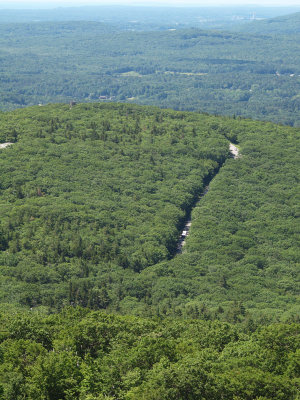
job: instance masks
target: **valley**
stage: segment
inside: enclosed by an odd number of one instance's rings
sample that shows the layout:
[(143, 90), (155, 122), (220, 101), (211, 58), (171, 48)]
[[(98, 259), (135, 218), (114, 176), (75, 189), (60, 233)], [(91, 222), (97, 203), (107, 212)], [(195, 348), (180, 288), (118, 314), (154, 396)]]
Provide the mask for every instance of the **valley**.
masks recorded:
[(22, 24), (0, 24), (1, 77), (0, 82), (0, 110), (7, 110), (40, 104), (77, 102), (130, 102), (188, 111), (205, 112), (212, 114), (250, 118), (296, 126), (300, 126), (299, 116), (300, 70), (298, 34), (275, 36), (250, 33), (204, 30), (192, 28), (156, 31), (125, 31), (112, 25), (101, 22), (69, 21)]

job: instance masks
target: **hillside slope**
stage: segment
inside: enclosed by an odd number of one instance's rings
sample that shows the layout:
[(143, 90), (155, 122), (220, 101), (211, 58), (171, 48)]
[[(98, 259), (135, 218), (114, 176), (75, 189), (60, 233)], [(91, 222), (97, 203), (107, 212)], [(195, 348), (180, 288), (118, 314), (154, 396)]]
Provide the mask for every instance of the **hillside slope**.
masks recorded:
[(176, 251), (178, 232), (198, 194), (203, 190), (204, 181), (209, 178), (229, 154), (228, 143), (224, 136), (210, 127), (215, 121), (214, 117), (120, 104), (75, 105), (74, 107), (59, 105), (30, 108), (0, 115), (0, 136), (3, 142), (17, 142), (0, 152), (1, 190), (0, 229), (2, 289), (2, 301), (19, 302), (31, 306), (43, 304), (54, 308), (74, 302), (98, 308), (105, 308), (111, 301), (106, 293), (106, 287), (113, 276), (131, 275), (162, 260), (170, 259)]
[(222, 319), (226, 313), (231, 321), (243, 320), (247, 310), (257, 317), (268, 320), (279, 319), (300, 318), (299, 289), (300, 285), (299, 266), (299, 214), (300, 194), (299, 187), (300, 165), (298, 151), (300, 144), (300, 132), (268, 124), (255, 124), (249, 121), (239, 121), (239, 124), (230, 124), (230, 133), (236, 132), (240, 147), (241, 157), (235, 160), (228, 160), (211, 183), (208, 193), (193, 210), (191, 232), (186, 242), (185, 252), (167, 263), (157, 265), (150, 270), (144, 271), (140, 280), (145, 282), (146, 274), (155, 274), (156, 284), (150, 288), (152, 303), (161, 313), (210, 317), (217, 315)]
[[(299, 130), (267, 123), (225, 118), (122, 104), (81, 104), (71, 108), (66, 105), (54, 105), (24, 109), (0, 115), (1, 141), (16, 143), (0, 151), (0, 222), (1, 301), (32, 307), (44, 306), (49, 310), (55, 310), (69, 304), (114, 310), (124, 314), (201, 316), (238, 321), (250, 317), (272, 319), (296, 319), (299, 311), (298, 292), (298, 241), (297, 236), (299, 163), (297, 156), (299, 145)], [(209, 192), (192, 212), (192, 227), (183, 254), (175, 255), (180, 231), (204, 186), (227, 158), (225, 163), (211, 183)], [(229, 139), (239, 142), (242, 156), (235, 160), (229, 158)]]

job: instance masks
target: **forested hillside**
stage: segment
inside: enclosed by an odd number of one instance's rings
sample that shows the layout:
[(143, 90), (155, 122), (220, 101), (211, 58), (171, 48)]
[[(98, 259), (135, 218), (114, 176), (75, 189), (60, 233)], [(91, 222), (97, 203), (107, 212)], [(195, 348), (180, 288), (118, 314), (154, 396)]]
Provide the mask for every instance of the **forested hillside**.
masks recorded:
[(0, 89), (0, 108), (4, 110), (42, 103), (78, 100), (86, 102), (109, 101), (135, 102), (180, 110), (195, 110), (214, 114), (235, 115), (299, 126), (300, 60), (300, 43), (298, 35), (280, 36), (252, 35), (241, 33), (206, 31), (194, 29), (157, 32), (130, 32), (118, 31), (114, 26), (96, 22), (47, 22), (26, 24), (0, 24), (0, 54), (1, 66)]
[[(279, 8), (188, 8), (103, 6), (36, 10), (0, 11), (0, 400), (299, 400), (300, 257), (299, 248), (300, 48), (299, 13), (245, 24), (251, 19), (279, 16)], [(216, 30), (236, 27), (235, 32)]]
[[(299, 312), (297, 272), (298, 253), (297, 246), (298, 189), (299, 167), (296, 150), (299, 145), (299, 129), (239, 119), (233, 119), (121, 104), (81, 104), (76, 106), (56, 105), (29, 108), (0, 114), (0, 129), (2, 142), (16, 142), (0, 152), (1, 187), (1, 301), (34, 308), (43, 306), (47, 310), (56, 310), (66, 305), (78, 305), (117, 311), (124, 314), (195, 317), (228, 320), (234, 322), (254, 320), (294, 320)], [(210, 190), (193, 211), (191, 233), (182, 254), (176, 255), (179, 234), (190, 211), (205, 186), (227, 158), (225, 164), (210, 185)], [(229, 158), (229, 140), (239, 141), (242, 156), (235, 160)]]
[(116, 303), (122, 295), (117, 288), (109, 298), (106, 287), (115, 275), (119, 278), (139, 272), (149, 266), (172, 257), (176, 251), (178, 236), (187, 214), (203, 188), (204, 182), (210, 178), (229, 155), (228, 140), (214, 128), (214, 117), (127, 105), (103, 104), (73, 106), (61, 105), (30, 108), (0, 115), (0, 137), (3, 142), (16, 142), (13, 146), (0, 151), (1, 188), (1, 247), (2, 301), (23, 304), (31, 307), (43, 304), (56, 309), (68, 304), (79, 304), (96, 308), (106, 308), (112, 301)]
[[(235, 123), (227, 121), (228, 125), (221, 123), (217, 129), (237, 138), (240, 145), (241, 157), (235, 160), (227, 160), (225, 165), (211, 183), (207, 194), (193, 211), (191, 233), (187, 240), (184, 254), (175, 257), (172, 261), (154, 266), (150, 271), (156, 275), (156, 284), (151, 287), (152, 301), (162, 314), (183, 315), (188, 314), (205, 318), (226, 317), (232, 322), (246, 319), (247, 309), (253, 317), (269, 320), (279, 319), (284, 320), (300, 317), (299, 286), (299, 206), (300, 202), (299, 183), (300, 169), (298, 150), (300, 146), (300, 130), (293, 130), (268, 124), (254, 123), (250, 121), (239, 121)], [(145, 283), (146, 270), (137, 280), (145, 290), (151, 290)]]

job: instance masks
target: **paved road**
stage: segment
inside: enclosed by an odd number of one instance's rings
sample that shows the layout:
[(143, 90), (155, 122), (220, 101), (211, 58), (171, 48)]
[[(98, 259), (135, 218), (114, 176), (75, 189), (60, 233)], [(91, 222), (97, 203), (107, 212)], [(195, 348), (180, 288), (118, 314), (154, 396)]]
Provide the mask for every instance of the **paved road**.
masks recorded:
[(14, 143), (8, 142), (6, 143), (4, 143), (0, 144), (0, 149), (3, 149), (13, 144)]
[[(177, 247), (177, 253), (181, 253), (186, 242), (186, 239), (189, 234), (190, 228), (192, 223), (190, 219), (188, 219), (180, 236)], [(229, 149), (232, 154), (234, 159), (236, 159), (240, 156), (239, 151), (239, 150), (234, 144), (230, 143), (229, 145)], [(206, 187), (201, 197), (202, 197), (208, 192), (209, 188), (210, 187)]]
[(239, 150), (234, 144), (230, 143), (229, 148), (229, 149), (232, 154), (234, 158), (235, 159), (239, 157)]

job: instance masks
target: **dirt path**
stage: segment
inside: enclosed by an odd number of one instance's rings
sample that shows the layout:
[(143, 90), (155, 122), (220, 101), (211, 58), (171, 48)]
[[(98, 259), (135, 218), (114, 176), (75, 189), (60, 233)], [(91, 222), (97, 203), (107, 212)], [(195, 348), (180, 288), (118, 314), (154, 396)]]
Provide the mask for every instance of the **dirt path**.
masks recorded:
[(3, 143), (1, 144), (0, 142), (0, 149), (3, 149), (13, 144), (14, 143), (8, 142), (7, 143)]
[[(192, 222), (191, 221), (191, 217), (189, 216), (187, 221), (186, 222), (178, 241), (177, 248), (177, 254), (182, 253), (183, 247), (184, 246), (186, 242), (186, 238), (188, 237)], [(229, 149), (234, 159), (236, 159), (240, 157), (239, 149), (233, 144), (231, 142), (229, 145)], [(205, 187), (204, 192), (201, 194), (199, 199), (197, 203), (206, 195), (209, 189), (209, 186)]]

